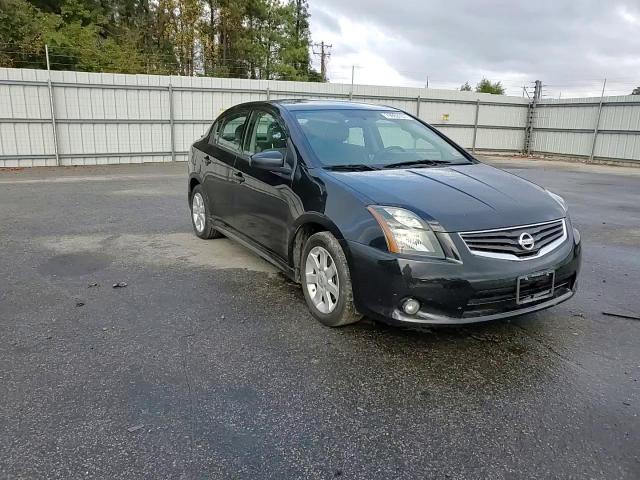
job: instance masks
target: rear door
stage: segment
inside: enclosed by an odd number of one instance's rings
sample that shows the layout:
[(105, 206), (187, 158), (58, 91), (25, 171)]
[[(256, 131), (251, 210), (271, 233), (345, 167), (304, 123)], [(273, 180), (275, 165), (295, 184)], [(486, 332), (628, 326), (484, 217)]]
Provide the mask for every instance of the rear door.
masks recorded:
[(249, 110), (240, 110), (231, 112), (218, 119), (203, 147), (203, 185), (207, 198), (209, 209), (213, 217), (229, 224), (232, 217), (232, 201), (234, 188), (237, 184), (234, 168), (237, 156), (241, 149), (246, 127), (249, 119)]
[(234, 196), (234, 209), (240, 231), (262, 246), (283, 259), (287, 259), (288, 228), (293, 219), (302, 213), (301, 201), (291, 188), (293, 174), (253, 168), (250, 164), (250, 156), (259, 152), (274, 150), (280, 151), (293, 172), (295, 168), (295, 154), (285, 129), (284, 122), (279, 116), (276, 110), (272, 110), (265, 107), (254, 110), (243, 151), (238, 156), (235, 167), (242, 180)]

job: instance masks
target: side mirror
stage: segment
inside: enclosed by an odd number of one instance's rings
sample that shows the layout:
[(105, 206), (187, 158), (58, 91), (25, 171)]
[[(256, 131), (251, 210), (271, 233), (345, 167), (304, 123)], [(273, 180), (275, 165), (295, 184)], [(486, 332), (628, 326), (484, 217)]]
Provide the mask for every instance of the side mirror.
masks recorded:
[(250, 165), (253, 167), (266, 170), (277, 171), (282, 171), (285, 167), (283, 154), (276, 150), (271, 150), (269, 151), (260, 152), (250, 156)]

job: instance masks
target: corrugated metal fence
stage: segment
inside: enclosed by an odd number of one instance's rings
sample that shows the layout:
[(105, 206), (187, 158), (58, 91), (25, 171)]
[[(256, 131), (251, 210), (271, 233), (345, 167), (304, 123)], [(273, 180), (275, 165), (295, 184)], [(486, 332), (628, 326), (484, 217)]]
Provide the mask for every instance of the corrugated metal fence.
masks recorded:
[[(351, 100), (394, 106), (417, 115), (438, 128), (468, 149), (521, 152), (525, 142), (529, 102), (523, 98), (442, 90), (355, 85), (352, 92), (351, 85), (211, 78), (108, 74), (54, 71), (34, 70), (0, 68), (0, 166), (81, 165), (178, 161), (185, 160), (189, 145), (205, 131), (220, 112), (238, 103), (255, 100), (297, 98)], [(538, 105), (532, 142), (535, 150), (574, 155), (588, 155), (599, 106), (590, 98), (582, 102), (544, 103)], [(602, 106), (601, 124), (595, 156), (640, 160), (640, 104), (622, 96), (612, 109), (614, 99), (608, 99)], [(622, 148), (616, 135), (627, 140)]]
[(569, 99), (565, 100), (547, 100), (537, 105), (535, 116), (533, 142), (533, 150), (539, 153), (548, 153), (584, 157), (592, 157), (609, 160), (640, 161), (640, 96), (612, 96), (614, 97)]

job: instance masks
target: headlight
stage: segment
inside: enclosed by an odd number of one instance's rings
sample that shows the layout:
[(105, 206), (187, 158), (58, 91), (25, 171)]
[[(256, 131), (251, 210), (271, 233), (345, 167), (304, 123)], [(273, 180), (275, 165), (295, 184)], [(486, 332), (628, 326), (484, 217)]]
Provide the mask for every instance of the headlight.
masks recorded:
[(396, 207), (371, 205), (368, 209), (379, 224), (384, 234), (389, 252), (394, 253), (403, 253), (423, 255), (439, 258), (444, 258), (444, 253), (436, 236), (429, 226), (415, 214), (408, 210)]
[(565, 200), (560, 196), (548, 190), (545, 191), (557, 202), (562, 206), (566, 213), (568, 210)]

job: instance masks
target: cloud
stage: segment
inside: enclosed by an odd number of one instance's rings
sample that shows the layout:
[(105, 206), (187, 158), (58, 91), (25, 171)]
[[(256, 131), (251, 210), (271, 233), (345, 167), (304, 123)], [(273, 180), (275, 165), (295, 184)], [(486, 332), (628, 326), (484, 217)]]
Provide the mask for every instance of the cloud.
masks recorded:
[(540, 78), (546, 85), (546, 92), (556, 97), (561, 91), (565, 95), (598, 94), (602, 79), (607, 76), (610, 94), (627, 93), (640, 83), (640, 73), (634, 78), (640, 55), (640, 11), (636, 0), (612, 0), (541, 0), (534, 2), (459, 0), (438, 1), (432, 0), (313, 0), (311, 11), (313, 40), (329, 40), (333, 45), (330, 73), (330, 79), (350, 77), (350, 64), (357, 63), (356, 78), (359, 83), (387, 83), (396, 79), (396, 84), (423, 86), (428, 76), (430, 85), (453, 88), (469, 80), (473, 85), (484, 76), (506, 84), (509, 93), (518, 94), (524, 85)]
[(618, 13), (623, 20), (628, 23), (635, 26), (640, 26), (640, 11), (636, 10), (631, 10), (631, 8), (625, 5), (620, 5), (618, 8)]
[(313, 9), (313, 21), (316, 27), (320, 27), (332, 32), (339, 34), (341, 31), (339, 22), (336, 17), (333, 16), (320, 8)]

